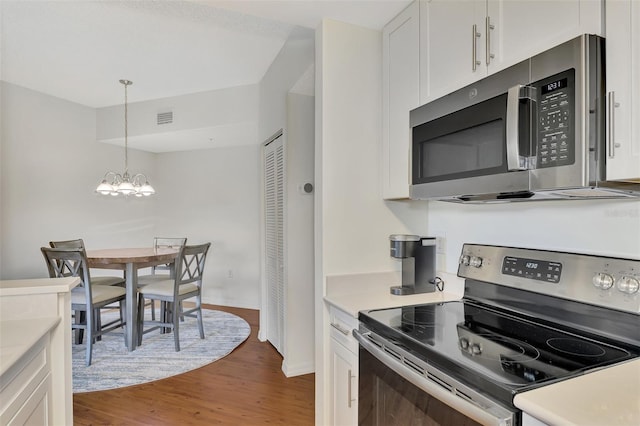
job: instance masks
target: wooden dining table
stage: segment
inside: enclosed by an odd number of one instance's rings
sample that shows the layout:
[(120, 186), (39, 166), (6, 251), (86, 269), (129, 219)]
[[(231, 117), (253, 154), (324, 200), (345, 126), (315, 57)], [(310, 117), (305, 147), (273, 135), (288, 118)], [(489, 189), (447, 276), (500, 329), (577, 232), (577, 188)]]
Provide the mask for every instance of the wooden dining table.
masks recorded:
[(125, 319), (126, 323), (125, 332), (126, 345), (129, 351), (135, 350), (138, 341), (137, 330), (137, 302), (138, 270), (149, 267), (162, 264), (170, 264), (172, 268), (171, 273), (173, 274), (173, 266), (180, 250), (175, 249), (150, 247), (148, 248), (119, 248), (87, 250), (87, 261), (90, 268), (121, 270), (125, 272), (126, 288), (126, 308)]

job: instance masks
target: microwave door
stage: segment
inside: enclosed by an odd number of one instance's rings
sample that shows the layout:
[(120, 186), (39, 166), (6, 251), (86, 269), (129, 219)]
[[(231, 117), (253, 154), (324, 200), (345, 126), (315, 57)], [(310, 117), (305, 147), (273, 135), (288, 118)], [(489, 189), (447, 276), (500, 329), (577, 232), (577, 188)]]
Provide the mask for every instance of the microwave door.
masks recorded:
[(479, 197), (483, 199), (500, 199), (529, 196), (528, 156), (530, 151), (528, 138), (522, 138), (521, 129), (530, 126), (529, 116), (522, 114), (522, 105), (527, 103), (529, 99), (522, 99), (523, 85), (515, 85), (507, 92), (448, 115), (426, 122), (413, 128), (413, 184), (410, 191), (412, 199), (446, 199), (470, 201)]

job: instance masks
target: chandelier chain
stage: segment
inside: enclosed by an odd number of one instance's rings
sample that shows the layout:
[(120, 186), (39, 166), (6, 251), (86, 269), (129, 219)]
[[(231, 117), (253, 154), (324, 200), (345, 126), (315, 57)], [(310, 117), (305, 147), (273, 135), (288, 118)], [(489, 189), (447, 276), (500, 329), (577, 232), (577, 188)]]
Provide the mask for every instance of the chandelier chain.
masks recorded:
[(130, 83), (129, 81), (125, 80), (123, 83), (125, 91), (125, 96), (124, 115), (125, 115), (124, 119), (125, 127), (124, 125), (125, 151), (125, 174), (128, 174), (128, 105), (127, 88)]

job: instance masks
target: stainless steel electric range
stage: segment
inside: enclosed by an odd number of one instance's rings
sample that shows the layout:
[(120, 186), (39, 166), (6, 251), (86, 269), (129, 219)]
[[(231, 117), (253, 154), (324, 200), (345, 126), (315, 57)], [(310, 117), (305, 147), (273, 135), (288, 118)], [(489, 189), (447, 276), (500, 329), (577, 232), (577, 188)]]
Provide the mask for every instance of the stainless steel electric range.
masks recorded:
[(513, 398), (518, 393), (637, 358), (640, 354), (640, 262), (636, 260), (518, 248), (465, 244), (460, 259), (458, 275), (466, 280), (463, 300), (457, 301), (359, 312), (360, 327), (353, 332), (360, 344), (359, 423), (369, 425), (474, 424), (521, 425), (521, 412), (513, 405)]

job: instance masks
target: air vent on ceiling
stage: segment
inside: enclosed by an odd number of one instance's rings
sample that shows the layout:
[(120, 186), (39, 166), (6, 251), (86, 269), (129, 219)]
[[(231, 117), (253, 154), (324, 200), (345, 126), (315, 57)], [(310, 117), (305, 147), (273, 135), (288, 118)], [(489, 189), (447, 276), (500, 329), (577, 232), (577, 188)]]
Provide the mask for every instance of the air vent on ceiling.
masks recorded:
[(157, 113), (157, 125), (169, 124), (173, 123), (173, 112), (172, 111), (168, 112)]

